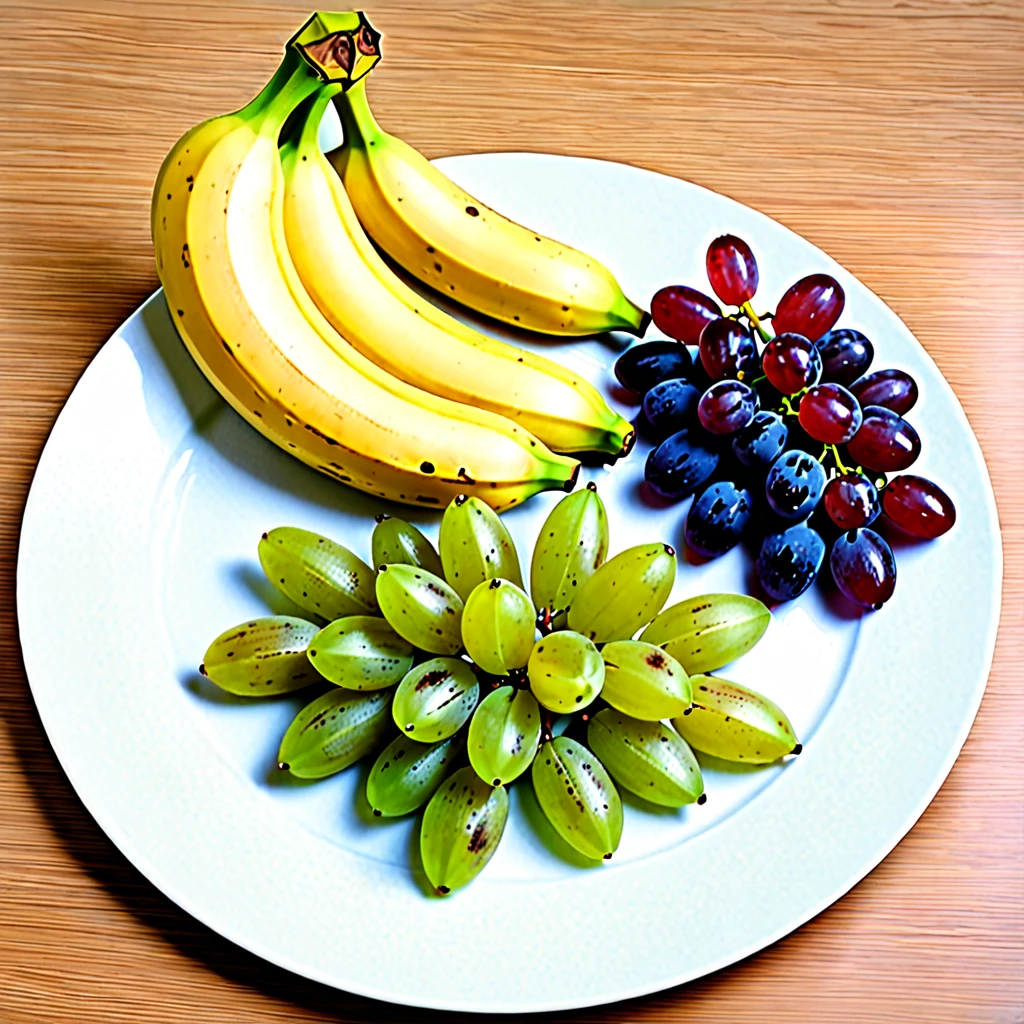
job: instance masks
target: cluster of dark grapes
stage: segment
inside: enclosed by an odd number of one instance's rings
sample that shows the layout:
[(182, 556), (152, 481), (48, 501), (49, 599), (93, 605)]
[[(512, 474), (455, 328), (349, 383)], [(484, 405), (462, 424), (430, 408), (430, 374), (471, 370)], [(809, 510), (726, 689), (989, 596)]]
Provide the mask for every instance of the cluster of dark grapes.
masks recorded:
[(758, 285), (758, 266), (749, 244), (728, 234), (710, 244), (705, 262), (713, 292), (736, 311), (725, 314), (714, 299), (688, 286), (667, 286), (654, 295), (650, 311), (657, 327), (676, 341), (643, 343), (629, 349), (614, 367), (621, 385), (643, 397), (640, 430), (655, 443), (644, 468), (647, 487), (662, 499), (679, 500), (695, 495), (685, 521), (686, 545), (701, 558), (719, 557), (746, 537), (759, 544), (756, 566), (758, 584), (773, 601), (787, 601), (804, 592), (815, 581), (829, 548), (830, 571), (841, 593), (861, 606), (877, 609), (893, 595), (896, 577), (895, 557), (885, 538), (870, 527), (881, 515), (911, 537), (933, 539), (953, 526), (956, 509), (947, 494), (931, 480), (905, 473), (921, 453), (921, 438), (904, 416), (919, 399), (916, 381), (902, 369), (869, 370), (874, 354), (872, 342), (856, 329), (834, 329), (846, 303), (843, 289), (833, 277), (819, 273), (802, 278), (785, 292), (773, 313), (756, 314), (751, 304)]

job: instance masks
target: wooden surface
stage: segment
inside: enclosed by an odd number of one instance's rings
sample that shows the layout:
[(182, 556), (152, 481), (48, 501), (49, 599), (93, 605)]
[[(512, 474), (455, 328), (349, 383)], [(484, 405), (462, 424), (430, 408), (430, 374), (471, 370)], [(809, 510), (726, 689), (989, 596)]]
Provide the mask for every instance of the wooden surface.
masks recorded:
[[(373, 103), (382, 124), (429, 154), (525, 149), (617, 159), (690, 179), (767, 212), (825, 249), (892, 305), (931, 353), (961, 399), (986, 453), (1000, 508), (1006, 558), (1002, 627), (989, 689), (961, 758), (921, 821), (881, 866), (832, 908), (772, 948), (700, 982), (643, 1000), (559, 1017), (578, 1021), (1015, 1022), (1024, 1020), (1024, 487), (1024, 371), (1024, 5), (944, 0), (638, 0), (409, 3), (367, 6), (385, 41), (385, 63), (373, 78)], [(276, 64), (279, 46), (309, 10), (296, 3), (96, 0), (32, 5), (0, 3), (0, 389), (0, 931), (0, 1022), (285, 1022), (443, 1019), (354, 998), (304, 981), (244, 953), (179, 911), (128, 864), (84, 811), (50, 750), (30, 697), (16, 642), (14, 575), (20, 517), (35, 462), (61, 404), (95, 350), (157, 284), (148, 234), (149, 190), (163, 154), (193, 122), (238, 105), (256, 91)]]

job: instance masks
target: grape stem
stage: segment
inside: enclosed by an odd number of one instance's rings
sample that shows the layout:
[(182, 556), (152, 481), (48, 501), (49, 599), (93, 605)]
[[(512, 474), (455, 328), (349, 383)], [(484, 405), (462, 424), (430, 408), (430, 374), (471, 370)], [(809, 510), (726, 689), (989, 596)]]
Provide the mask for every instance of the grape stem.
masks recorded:
[(850, 472), (849, 471), (842, 462), (836, 445), (830, 445), (833, 454), (837, 468), (840, 474), (845, 475)]
[(740, 313), (748, 318), (750, 323), (758, 333), (763, 342), (767, 343), (773, 340), (774, 335), (766, 330), (762, 325), (761, 320), (754, 311), (749, 299), (740, 306)]

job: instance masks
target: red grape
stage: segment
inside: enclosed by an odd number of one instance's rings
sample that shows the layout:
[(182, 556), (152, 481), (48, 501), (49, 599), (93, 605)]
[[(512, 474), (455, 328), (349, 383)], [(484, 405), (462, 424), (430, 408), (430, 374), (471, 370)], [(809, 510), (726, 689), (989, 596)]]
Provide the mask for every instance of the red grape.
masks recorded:
[(823, 364), (822, 380), (828, 382), (833, 382), (848, 387), (866, 372), (873, 359), (873, 347), (869, 339), (860, 332), (852, 329), (832, 330), (817, 340), (816, 344), (822, 356)]
[(830, 558), (830, 565), (833, 577), (839, 589), (849, 599), (865, 607), (877, 610), (893, 595), (896, 579), (896, 563), (891, 549), (883, 538), (870, 529), (861, 528), (847, 532), (835, 541)]
[(814, 344), (804, 337), (796, 334), (784, 334), (778, 336), (767, 345), (762, 358), (762, 368), (770, 383), (782, 394), (791, 395), (818, 382), (822, 372), (822, 357)]
[(721, 310), (713, 299), (692, 288), (681, 285), (666, 286), (656, 292), (651, 302), (651, 313), (654, 324), (664, 333), (675, 340), (692, 345), (698, 344), (701, 332), (706, 324), (721, 316)]
[(893, 477), (882, 491), (882, 501), (884, 512), (901, 530), (913, 536), (926, 539), (933, 539), (942, 535), (952, 528), (956, 520), (955, 506), (947, 494), (934, 483), (922, 477), (908, 474)]
[(755, 294), (759, 278), (757, 264), (752, 251), (747, 243), (733, 235), (722, 235), (709, 245), (706, 258), (706, 267), (709, 280), (717, 296), (726, 304), (740, 306)]
[(749, 329), (738, 321), (728, 318), (720, 318), (706, 325), (700, 337), (699, 348), (701, 362), (712, 380), (718, 380), (756, 374), (758, 363), (757, 348)]
[(880, 510), (877, 490), (871, 482), (861, 474), (854, 472), (849, 472), (833, 478), (825, 487), (823, 498), (825, 509), (831, 520), (842, 529), (848, 530), (868, 525), (876, 518)]
[(739, 380), (723, 380), (712, 385), (703, 395), (698, 404), (698, 416), (703, 427), (710, 433), (720, 435), (732, 434), (747, 426), (753, 419), (759, 407), (757, 392)]
[(862, 422), (862, 412), (859, 404), (852, 394), (840, 385), (829, 383), (814, 386), (800, 399), (799, 424), (811, 438), (826, 444), (839, 444), (848, 442), (857, 434)]
[(849, 456), (862, 466), (874, 471), (884, 473), (899, 472), (908, 468), (919, 456), (921, 449), (920, 437), (911, 425), (895, 412), (880, 406), (869, 406), (863, 410), (863, 421), (859, 429), (848, 445)]
[(779, 302), (772, 321), (775, 334), (792, 333), (800, 334), (815, 342), (833, 327), (844, 308), (845, 298), (843, 289), (836, 280), (826, 274), (813, 274), (798, 281), (785, 293)]
[(904, 371), (896, 369), (882, 369), (858, 380), (850, 389), (864, 406), (882, 406), (900, 415), (910, 410), (916, 403), (919, 396), (918, 388), (914, 379)]

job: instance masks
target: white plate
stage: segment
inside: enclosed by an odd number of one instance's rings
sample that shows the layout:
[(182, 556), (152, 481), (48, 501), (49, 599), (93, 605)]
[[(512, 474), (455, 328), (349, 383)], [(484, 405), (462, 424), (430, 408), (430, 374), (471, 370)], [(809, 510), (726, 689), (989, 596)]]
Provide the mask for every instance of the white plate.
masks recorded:
[[(703, 284), (706, 243), (726, 229), (746, 238), (761, 257), (761, 305), (769, 306), (797, 276), (821, 269), (836, 275), (848, 294), (842, 324), (861, 328), (876, 342), (876, 366), (901, 365), (921, 383), (922, 399), (911, 415), (925, 442), (918, 469), (947, 486), (958, 506), (957, 528), (936, 543), (900, 547), (897, 594), (882, 612), (861, 618), (818, 587), (780, 610), (761, 645), (728, 673), (763, 690), (789, 710), (805, 750), (784, 766), (738, 770), (706, 761), (707, 805), (666, 813), (627, 798), (623, 845), (610, 863), (584, 866), (546, 827), (527, 784), (515, 786), (507, 834), (487, 870), (468, 888), (443, 901), (427, 895), (417, 863), (415, 821), (374, 821), (361, 795), (365, 765), (315, 785), (290, 783), (273, 768), (279, 737), (304, 697), (251, 702), (221, 693), (195, 672), (207, 644), (223, 627), (289, 605), (264, 581), (255, 552), (262, 531), (290, 523), (332, 535), (368, 558), (372, 514), (383, 509), (411, 518), (436, 538), (438, 513), (392, 507), (320, 477), (263, 440), (218, 398), (180, 344), (158, 293), (108, 341), (74, 389), (40, 460), (25, 514), (18, 567), (19, 622), (27, 672), (48, 736), (80, 797), (117, 846), (164, 893), (215, 930), (276, 964), (342, 989), (400, 1003), (484, 1012), (551, 1010), (592, 1005), (655, 991), (704, 975), (773, 942), (826, 907), (871, 870), (912, 826), (945, 778), (967, 734), (987, 679), (998, 619), (1002, 555), (994, 501), (981, 454), (959, 404), (929, 358), (892, 311), (824, 254), (768, 218), (691, 184), (622, 165), (538, 155), (504, 154), (453, 158), (438, 163), (472, 192), (513, 217), (597, 254), (614, 268), (628, 293), (643, 301), (668, 282)], [(650, 508), (640, 498), (645, 449), (617, 467), (586, 470), (608, 505), (613, 551), (656, 537), (680, 545), (683, 506)], [(611, 366), (626, 337), (536, 346), (615, 394)], [(681, 562), (674, 599), (722, 589), (745, 589), (750, 555), (738, 550), (699, 569)], [(505, 517), (526, 562), (538, 525), (558, 496), (542, 495)]]

